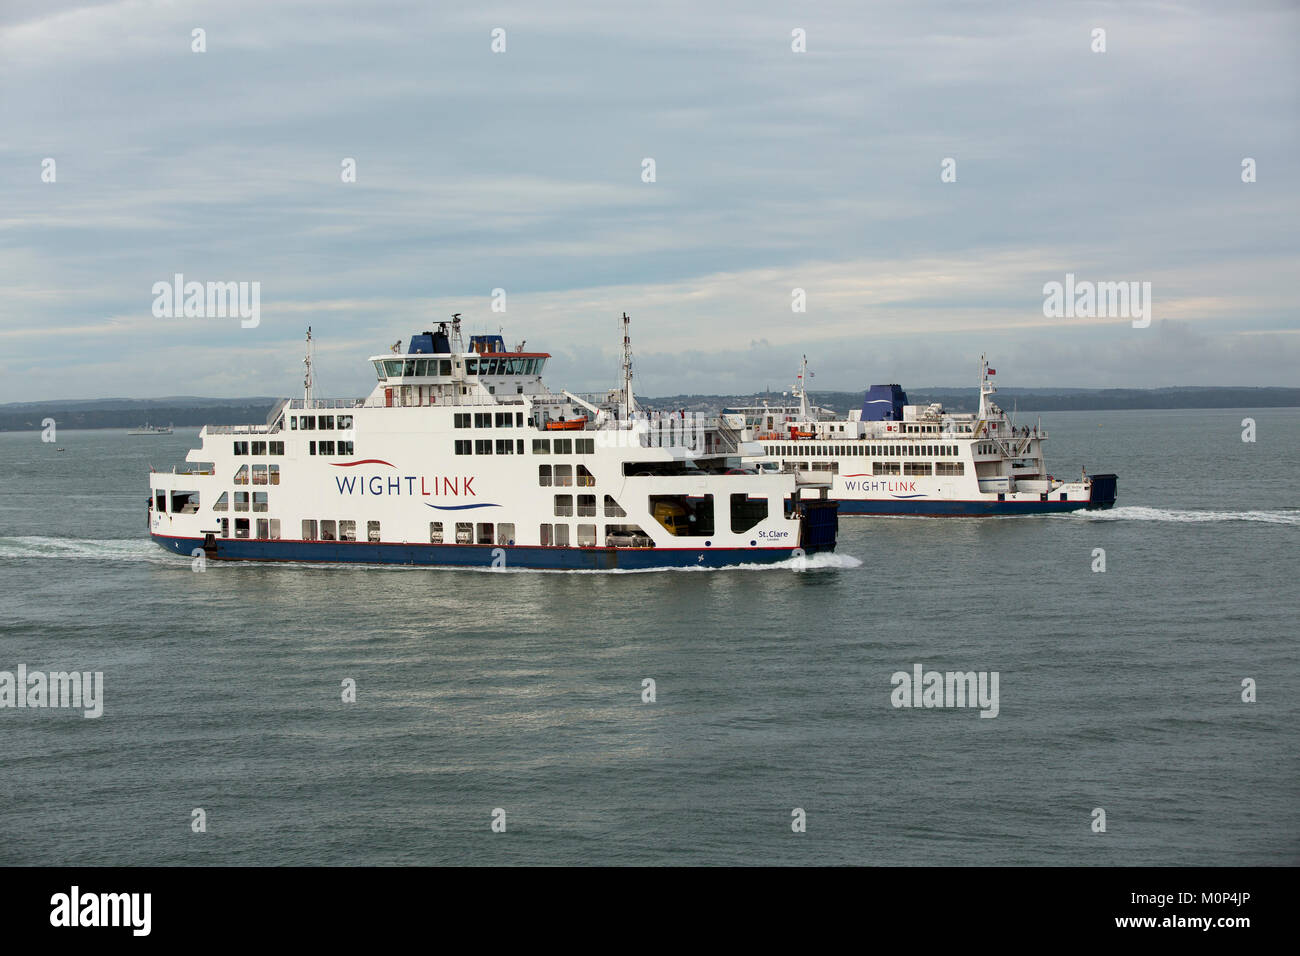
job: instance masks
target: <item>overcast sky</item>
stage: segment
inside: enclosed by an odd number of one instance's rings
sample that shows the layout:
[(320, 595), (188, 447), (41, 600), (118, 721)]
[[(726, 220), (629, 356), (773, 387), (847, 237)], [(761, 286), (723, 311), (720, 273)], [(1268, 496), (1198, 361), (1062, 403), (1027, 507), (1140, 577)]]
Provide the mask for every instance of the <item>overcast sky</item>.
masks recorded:
[[(1297, 285), (1300, 274), (1300, 14), (1295, 3), (1071, 2), (558, 2), (468, 5), (410, 0), (226, 0), (215, 2), (5, 0), (0, 6), (0, 401), (120, 396), (300, 394), (303, 329), (315, 328), (319, 395), (360, 396), (374, 384), (366, 358), (458, 311), (471, 331), (504, 331), (508, 342), (552, 352), (551, 385), (586, 390), (612, 386), (618, 373), (618, 315), (630, 313), (640, 393), (731, 393), (788, 385), (804, 352), (822, 390), (896, 381), (912, 387), (973, 384), (979, 353), (988, 352), (1004, 386), (1300, 385)], [(245, 329), (233, 318), (154, 318), (152, 285), (178, 273), (193, 281), (260, 281), (261, 325)], [(1045, 318), (1043, 283), (1077, 280), (1151, 282), (1154, 320), (1141, 330), (1124, 318)], [(492, 289), (506, 289), (506, 313), (491, 312)], [(806, 289), (807, 312), (792, 312), (792, 289)], [(1243, 158), (1256, 160), (1257, 182), (1242, 182)], [(956, 160), (956, 182), (940, 181), (944, 158)], [(193, 29), (206, 31), (206, 53), (191, 52)], [(341, 162), (356, 159), (356, 182), (342, 182)], [(493, 28), (505, 30), (505, 53), (491, 51)], [(656, 182), (642, 182), (643, 159), (654, 158)], [(806, 53), (792, 51), (793, 30), (806, 31)], [(1093, 29), (1105, 29), (1105, 53), (1093, 52)], [(45, 159), (55, 159), (56, 181), (41, 181)]]

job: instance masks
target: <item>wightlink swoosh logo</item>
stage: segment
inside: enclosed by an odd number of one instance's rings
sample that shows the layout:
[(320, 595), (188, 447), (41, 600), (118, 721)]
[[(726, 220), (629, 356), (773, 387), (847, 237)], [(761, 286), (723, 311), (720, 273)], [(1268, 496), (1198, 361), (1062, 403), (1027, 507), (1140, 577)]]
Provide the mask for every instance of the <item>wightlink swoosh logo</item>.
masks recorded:
[(331, 462), (330, 464), (336, 467), (353, 467), (368, 464), (381, 464), (390, 467), (396, 467), (392, 463), (379, 459), (365, 459), (349, 462)]
[(450, 506), (440, 506), (425, 502), (426, 506), (439, 510), (450, 511), (457, 511), (501, 506), (500, 504), (492, 503), (480, 503)]

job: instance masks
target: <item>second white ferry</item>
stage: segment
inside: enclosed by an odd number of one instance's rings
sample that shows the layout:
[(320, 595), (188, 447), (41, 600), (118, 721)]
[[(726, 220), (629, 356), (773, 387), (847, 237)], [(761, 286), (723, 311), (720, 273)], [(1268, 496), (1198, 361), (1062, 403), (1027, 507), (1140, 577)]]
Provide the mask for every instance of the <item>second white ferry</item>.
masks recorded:
[(324, 400), (313, 396), (310, 329), (303, 400), (280, 400), (263, 424), (204, 427), (187, 467), (152, 473), (148, 525), (153, 541), (179, 554), (238, 560), (309, 561), (558, 569), (634, 569), (771, 563), (835, 548), (838, 515), (825, 477), (762, 472), (742, 466), (742, 458), (762, 455), (738, 416), (709, 419), (645, 414), (633, 394), (630, 342), (624, 314), (622, 386), (596, 397), (549, 391), (543, 384), (545, 352), (507, 351), (501, 335), (473, 335), (465, 348), (458, 315), (435, 331), (412, 336), (408, 349), (370, 357), (377, 383), (365, 399)]
[(806, 387), (807, 363), (805, 356), (792, 394), (799, 404), (779, 407), (760, 405), (725, 410), (743, 416), (763, 447), (763, 455), (748, 461), (804, 477), (819, 476), (831, 482), (830, 497), (840, 503), (840, 515), (949, 516), (1019, 515), (1111, 508), (1116, 500), (1117, 475), (1082, 473), (1078, 479), (1060, 479), (1046, 472), (1042, 447), (1048, 436), (1040, 422), (1019, 426), (993, 401), (995, 372), (981, 356), (978, 412), (950, 413), (939, 404), (910, 405), (905, 392), (896, 384), (871, 386), (861, 408), (843, 418), (809, 403)]

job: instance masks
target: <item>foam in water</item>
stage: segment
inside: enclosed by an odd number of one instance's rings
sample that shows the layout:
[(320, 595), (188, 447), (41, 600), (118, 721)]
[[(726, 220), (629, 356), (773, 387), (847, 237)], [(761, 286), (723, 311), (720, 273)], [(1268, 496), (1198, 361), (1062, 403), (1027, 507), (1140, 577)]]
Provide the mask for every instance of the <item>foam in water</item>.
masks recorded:
[(1300, 510), (1276, 511), (1251, 510), (1247, 511), (1186, 511), (1138, 506), (1129, 506), (1100, 511), (1077, 511), (1065, 517), (1082, 517), (1092, 520), (1120, 520), (1194, 523), (1243, 521), (1285, 525), (1300, 525)]
[(30, 558), (136, 560), (149, 559), (156, 555), (163, 558), (166, 554), (148, 539), (84, 539), (37, 536), (18, 536), (14, 537), (0, 537), (0, 558)]

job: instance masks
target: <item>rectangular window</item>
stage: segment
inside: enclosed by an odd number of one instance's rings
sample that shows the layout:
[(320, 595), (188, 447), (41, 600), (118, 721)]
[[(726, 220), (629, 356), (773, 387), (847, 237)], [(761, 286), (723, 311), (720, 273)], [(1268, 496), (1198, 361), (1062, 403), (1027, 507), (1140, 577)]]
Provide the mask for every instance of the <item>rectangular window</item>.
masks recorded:
[(471, 415), (468, 413), (454, 413), (454, 428), (467, 428), (471, 426)]
[(235, 441), (233, 444), (233, 454), (237, 456), (248, 455), (249, 443), (246, 441)]
[(253, 441), (251, 444), (251, 454), (254, 456), (265, 456), (267, 453), (267, 441)]
[(548, 524), (541, 524), (539, 527), (539, 541), (542, 547), (547, 547), (552, 545), (552, 525)]
[(249, 499), (250, 497), (248, 492), (234, 492), (234, 512), (249, 512)]
[(494, 527), (493, 523), (480, 522), (477, 526), (477, 532), (476, 543), (480, 545), (490, 545), (494, 543)]
[(312, 541), (317, 540), (317, 522), (312, 519), (303, 519), (301, 535), (303, 541)]
[(496, 441), (496, 454), (501, 455), (508, 455), (512, 454), (514, 449), (513, 440), (507, 439)]
[(921, 462), (909, 461), (904, 464), (903, 474), (911, 476), (929, 476), (932, 472), (932, 467), (930, 462)]
[(468, 544), (472, 543), (473, 531), (473, 524), (469, 522), (457, 522), (455, 526), (455, 544)]
[(961, 462), (940, 462), (935, 464), (935, 474), (942, 476), (959, 476), (964, 474), (964, 464)]
[(475, 454), (480, 455), (490, 455), (493, 453), (492, 448), (492, 440), (488, 439), (477, 439), (475, 442)]
[(474, 426), (477, 428), (492, 428), (492, 413), (474, 413)]
[(290, 424), (290, 430), (297, 430), (298, 426), (298, 416), (293, 416), (289, 418)]
[(590, 438), (584, 439), (575, 439), (575, 449), (577, 454), (594, 454), (594, 439)]
[(582, 517), (592, 517), (596, 516), (596, 495), (577, 495), (577, 516)]
[(319, 447), (319, 454), (321, 455), (334, 456), (335, 451), (334, 447), (335, 445), (334, 441), (321, 441), (318, 443)]
[(237, 518), (235, 521), (235, 538), (250, 538), (250, 520), (246, 518)]
[(573, 515), (573, 495), (554, 495), (554, 515), (567, 517)]
[(513, 414), (508, 412), (499, 412), (495, 414), (495, 427), (500, 428), (508, 428), (512, 426)]
[(259, 539), (267, 539), (269, 536), (269, 519), (257, 519), (256, 524), (256, 537)]
[(337, 534), (336, 521), (332, 519), (324, 519), (320, 521), (320, 539), (323, 541), (333, 541), (337, 540)]
[(253, 512), (260, 512), (264, 513), (268, 511), (268, 496), (267, 492), (254, 492), (252, 496)]
[(337, 444), (337, 454), (342, 455), (352, 455), (354, 452), (354, 441), (339, 441)]
[(876, 461), (872, 463), (872, 471), (874, 476), (891, 475), (900, 475), (900, 466), (898, 462), (882, 462)]
[(596, 524), (579, 524), (577, 527), (577, 543), (578, 547), (594, 547), (596, 544)]
[(731, 494), (730, 499), (730, 510), (731, 530), (735, 533), (742, 533), (746, 532), (768, 517), (768, 498), (752, 498), (745, 494)]
[(269, 537), (273, 540), (277, 540), (281, 538), (281, 523), (280, 519), (270, 519), (269, 526)]
[(356, 524), (355, 520), (339, 520), (339, 540), (352, 542), (356, 541)]
[(443, 544), (443, 526), (442, 522), (431, 522), (429, 526), (430, 544)]
[(552, 484), (552, 466), (543, 464), (538, 466), (539, 486), (544, 487), (550, 487)]
[(501, 545), (513, 545), (515, 542), (515, 527), (513, 523), (499, 523), (497, 526), (497, 543)]
[(262, 464), (252, 465), (252, 485), (268, 485), (268, 470), (267, 465)]
[(522, 439), (516, 439), (516, 453), (522, 456), (525, 452), (525, 441)]
[(470, 440), (456, 440), (454, 444), (455, 446), (455, 455), (468, 455), (472, 454), (472, 444)]
[(334, 420), (333, 416), (321, 415), (323, 416), (319, 416), (319, 428), (322, 430), (333, 430), (334, 426)]
[(315, 430), (315, 416), (303, 416), (300, 420), (302, 430)]
[(367, 522), (367, 540), (370, 542), (377, 542), (381, 541), (381, 529), (380, 522), (376, 520), (371, 520)]
[(569, 526), (566, 524), (556, 524), (554, 527), (554, 538), (553, 545), (559, 547), (565, 547), (569, 546)]
[(550, 454), (550, 443), (549, 439), (533, 439), (532, 444), (532, 450), (533, 454)]
[(269, 444), (269, 454), (273, 456), (282, 456), (284, 453), (284, 441), (271, 441)]
[(523, 412), (517, 412), (515, 416), (516, 420), (516, 427), (523, 427)]
[(554, 454), (572, 454), (572, 439), (554, 439)]
[(554, 484), (558, 487), (571, 487), (573, 483), (573, 469), (571, 465), (554, 465)]
[(353, 426), (353, 416), (347, 415), (348, 416), (339, 415), (337, 421), (337, 427), (341, 430), (350, 430)]
[(309, 441), (309, 455), (316, 455), (317, 442), (313, 441)]

